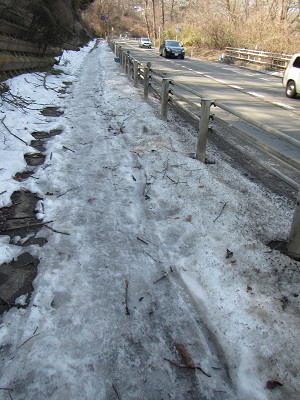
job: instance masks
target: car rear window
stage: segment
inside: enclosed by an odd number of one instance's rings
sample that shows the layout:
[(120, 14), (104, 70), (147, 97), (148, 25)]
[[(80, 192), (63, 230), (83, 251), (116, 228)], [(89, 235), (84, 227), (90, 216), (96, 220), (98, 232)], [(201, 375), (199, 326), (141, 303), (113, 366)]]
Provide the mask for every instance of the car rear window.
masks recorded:
[(298, 57), (294, 60), (293, 67), (298, 68), (300, 69), (300, 57)]

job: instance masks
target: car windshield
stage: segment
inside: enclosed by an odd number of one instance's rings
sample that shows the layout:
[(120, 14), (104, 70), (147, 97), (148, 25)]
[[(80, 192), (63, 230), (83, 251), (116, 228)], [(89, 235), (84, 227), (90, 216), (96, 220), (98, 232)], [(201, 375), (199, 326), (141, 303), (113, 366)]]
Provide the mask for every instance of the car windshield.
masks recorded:
[(141, 38), (141, 41), (145, 41), (150, 42), (150, 39), (148, 38)]
[(169, 46), (180, 47), (180, 43), (178, 41), (172, 40), (168, 40), (167, 42), (166, 40), (166, 45)]

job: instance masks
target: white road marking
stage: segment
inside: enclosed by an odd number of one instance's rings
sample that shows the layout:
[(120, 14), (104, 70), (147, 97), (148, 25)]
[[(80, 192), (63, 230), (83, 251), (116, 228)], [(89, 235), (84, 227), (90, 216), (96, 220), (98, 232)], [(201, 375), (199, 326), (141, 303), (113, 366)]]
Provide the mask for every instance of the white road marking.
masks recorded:
[(282, 103), (278, 102), (274, 102), (273, 104), (275, 104), (275, 105), (289, 109), (295, 109), (295, 107)]
[(249, 94), (253, 96), (258, 97), (264, 98), (265, 96), (255, 92), (246, 92)]
[(228, 85), (231, 87), (235, 89), (243, 90), (243, 88), (239, 86), (235, 85)]

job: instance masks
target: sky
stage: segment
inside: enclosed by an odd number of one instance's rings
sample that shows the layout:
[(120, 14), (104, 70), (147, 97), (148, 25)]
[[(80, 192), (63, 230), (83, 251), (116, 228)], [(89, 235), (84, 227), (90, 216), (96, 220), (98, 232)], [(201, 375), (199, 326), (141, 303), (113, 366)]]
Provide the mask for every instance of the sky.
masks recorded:
[[(196, 152), (196, 130), (170, 109), (168, 121), (160, 120), (160, 104), (155, 98), (144, 101), (141, 88), (134, 88), (106, 42), (93, 41), (78, 51), (65, 51), (55, 68), (58, 74), (32, 73), (24, 74), (6, 81), (15, 100), (19, 96), (22, 107), (10, 104), (5, 98), (0, 106), (0, 207), (9, 206), (12, 192), (24, 188), (38, 195), (37, 216), (41, 221), (52, 221), (49, 229), (44, 227), (35, 235), (47, 239), (45, 246), (31, 245), (25, 249), (19, 245), (26, 239), (0, 236), (0, 263), (9, 262), (27, 250), (39, 260), (38, 273), (33, 283), (34, 289), (27, 308), (13, 307), (0, 317), (0, 399), (121, 400), (195, 399), (220, 400), (297, 400), (300, 392), (300, 364), (299, 263), (266, 245), (273, 240), (287, 240), (295, 205), (285, 197), (279, 197), (252, 181), (228, 163), (226, 157), (212, 143), (208, 144), (208, 157), (216, 162), (206, 166), (190, 156)], [(44, 165), (36, 167), (32, 176), (20, 183), (11, 177), (27, 168), (23, 154), (37, 152), (30, 144), (33, 132), (49, 132), (58, 128), (63, 132), (46, 141)], [(64, 113), (57, 117), (41, 115), (44, 107), (58, 107)], [(30, 296), (23, 295), (15, 303), (24, 304)]]

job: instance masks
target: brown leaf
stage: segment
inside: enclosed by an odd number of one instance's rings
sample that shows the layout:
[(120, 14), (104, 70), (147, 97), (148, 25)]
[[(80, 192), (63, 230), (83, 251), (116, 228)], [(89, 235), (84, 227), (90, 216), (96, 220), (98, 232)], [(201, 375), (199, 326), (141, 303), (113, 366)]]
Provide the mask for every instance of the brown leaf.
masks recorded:
[(187, 222), (191, 222), (192, 220), (192, 215), (188, 215), (187, 219), (186, 220)]
[(251, 286), (247, 285), (247, 292), (252, 291), (253, 290)]
[(184, 366), (194, 369), (195, 367), (195, 365), (191, 356), (182, 344), (175, 344), (176, 349), (181, 362)]

